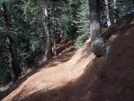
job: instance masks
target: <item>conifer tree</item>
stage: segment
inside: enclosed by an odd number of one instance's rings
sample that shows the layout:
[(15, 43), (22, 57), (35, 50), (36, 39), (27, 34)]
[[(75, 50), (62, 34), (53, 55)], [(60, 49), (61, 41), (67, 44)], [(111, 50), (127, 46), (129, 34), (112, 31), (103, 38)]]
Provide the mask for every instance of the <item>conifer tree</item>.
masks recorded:
[(105, 0), (105, 5), (106, 13), (107, 25), (110, 26), (111, 25), (110, 12), (109, 8), (109, 4), (108, 0)]
[(76, 19), (75, 17), (74, 23), (75, 23), (77, 27), (77, 31), (78, 37), (77, 35), (76, 44), (77, 42), (76, 48), (80, 47), (85, 41), (87, 39), (90, 32), (89, 25), (90, 27), (89, 14), (89, 9), (88, 0), (82, 0), (81, 2), (80, 0), (79, 8), (77, 12)]
[(9, 24), (7, 12), (6, 5), (5, 3), (2, 3), (0, 6), (3, 18), (3, 24), (6, 40), (6, 45), (8, 57), (8, 61), (11, 75), (13, 83), (14, 82), (18, 79), (16, 78), (18, 78), (15, 66), (14, 57), (13, 50), (13, 46), (11, 40), (12, 40), (11, 37), (11, 33), (9, 31)]
[(107, 56), (108, 51), (108, 47), (106, 43), (104, 41), (101, 34), (100, 23), (99, 8), (99, 1), (101, 0), (89, 0), (90, 10), (90, 30), (91, 44), (91, 48), (93, 53), (98, 57), (103, 56)]

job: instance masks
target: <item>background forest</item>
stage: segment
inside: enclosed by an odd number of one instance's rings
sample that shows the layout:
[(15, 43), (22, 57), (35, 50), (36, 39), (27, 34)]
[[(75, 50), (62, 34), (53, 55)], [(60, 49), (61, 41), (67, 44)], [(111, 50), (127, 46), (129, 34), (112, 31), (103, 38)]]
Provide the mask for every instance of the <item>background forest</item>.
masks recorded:
[[(90, 15), (89, 8), (89, 4), (90, 0), (74, 0), (76, 1), (70, 0), (15, 0), (1, 0), (0, 3), (0, 84), (5, 84), (11, 81), (11, 79), (14, 83), (17, 79), (20, 73), (25, 73), (28, 68), (34, 67), (40, 65), (37, 62), (39, 58), (44, 58), (46, 62), (49, 59), (54, 55), (59, 55), (56, 52), (56, 45), (60, 40), (64, 39), (68, 40), (75, 39), (76, 41), (76, 49), (80, 47), (90, 36), (90, 27), (89, 29), (90, 24), (89, 15)], [(100, 22), (102, 30), (108, 26), (118, 22), (124, 16), (129, 13), (133, 12), (134, 0), (101, 0), (100, 5)]]

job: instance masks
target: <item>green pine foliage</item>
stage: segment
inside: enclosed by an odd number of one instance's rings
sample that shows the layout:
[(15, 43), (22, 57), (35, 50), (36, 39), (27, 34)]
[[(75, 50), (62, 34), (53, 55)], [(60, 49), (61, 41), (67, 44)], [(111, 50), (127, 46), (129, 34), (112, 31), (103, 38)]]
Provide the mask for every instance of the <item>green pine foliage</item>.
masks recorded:
[(75, 19), (78, 11), (79, 9), (80, 3), (81, 5), (80, 0), (77, 0), (77, 2), (72, 0), (68, 0), (65, 4), (64, 2), (62, 6), (61, 12), (63, 12), (61, 15), (61, 25), (63, 29), (64, 33), (63, 37), (67, 39), (73, 38), (77, 36), (76, 32), (77, 28), (77, 27), (74, 22)]
[[(52, 45), (54, 45), (56, 41), (63, 38), (66, 39), (76, 39), (76, 44), (77, 42), (76, 48), (77, 48), (81, 47), (90, 34), (89, 25), (90, 25), (89, 16), (90, 13), (89, 10), (88, 0), (74, 0), (76, 1), (70, 0), (21, 0), (0, 0), (0, 4), (5, 3), (6, 5), (8, 17), (9, 27), (8, 25), (12, 44), (16, 68), (19, 73), (20, 73), (22, 68), (28, 68), (30, 65), (30, 63), (34, 63), (35, 59), (37, 55), (44, 54), (46, 46), (46, 37), (43, 25), (43, 21), (44, 22), (48, 25), (51, 38)], [(7, 50), (5, 46), (5, 34), (2, 21), (2, 14), (0, 10), (0, 49), (1, 47), (0, 54), (0, 80), (5, 81), (3, 80), (11, 79), (10, 70), (8, 65), (8, 61)], [(113, 0), (109, 0), (110, 17), (112, 21), (112, 23), (115, 18), (117, 18), (117, 20), (121, 19), (124, 15), (126, 15), (129, 9), (131, 4), (130, 1), (122, 0), (117, 0), (117, 8), (115, 11), (113, 8)], [(48, 11), (48, 17), (45, 19), (42, 18), (43, 12), (42, 8), (46, 7)], [(103, 0), (100, 7), (100, 11), (104, 11), (105, 9), (105, 5)]]
[(125, 16), (129, 10), (129, 6), (130, 4), (125, 0), (119, 0), (118, 2), (117, 0), (118, 10), (117, 8), (118, 12), (118, 16), (120, 20), (123, 16)]
[(8, 3), (18, 1), (22, 1), (20, 0), (0, 0), (0, 3)]
[(76, 48), (78, 48), (82, 46), (85, 41), (88, 37), (90, 32), (89, 28), (90, 24), (89, 17), (89, 9), (88, 0), (81, 0), (81, 5), (79, 7), (79, 11), (77, 13), (76, 20), (75, 18), (74, 22), (77, 26), (77, 32), (78, 36), (76, 40), (77, 46), (76, 44)]
[(110, 0), (109, 4), (110, 8), (110, 17), (113, 23), (115, 18), (116, 20), (117, 18), (117, 22), (121, 20), (119, 19), (123, 19), (121, 18), (126, 15), (129, 11), (129, 9), (131, 9), (130, 5), (132, 5), (130, 1), (122, 0), (117, 0), (116, 5), (117, 8), (114, 10), (114, 7), (113, 0)]

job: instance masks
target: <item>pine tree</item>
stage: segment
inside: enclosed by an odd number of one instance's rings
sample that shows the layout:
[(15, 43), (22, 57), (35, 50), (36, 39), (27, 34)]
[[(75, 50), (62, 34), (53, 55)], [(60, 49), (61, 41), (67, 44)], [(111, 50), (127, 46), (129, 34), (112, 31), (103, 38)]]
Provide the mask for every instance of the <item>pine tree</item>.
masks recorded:
[(109, 8), (109, 4), (108, 0), (105, 0), (105, 3), (106, 13), (107, 25), (110, 26), (111, 25), (110, 12)]
[(14, 83), (17, 79), (18, 78), (15, 66), (14, 58), (13, 49), (12, 41), (10, 40), (12, 40), (11, 37), (11, 33), (9, 31), (9, 23), (8, 18), (7, 11), (5, 3), (2, 3), (0, 6), (1, 6), (1, 10), (3, 18), (3, 24), (6, 40), (6, 45), (8, 57), (8, 61), (11, 75), (12, 79), (12, 80)]
[(82, 44), (83, 46), (83, 44), (88, 37), (88, 36), (90, 32), (89, 25), (90, 27), (89, 14), (89, 9), (88, 0), (82, 0), (81, 2), (80, 0), (79, 9), (78, 11), (75, 19), (74, 22), (77, 27), (77, 32), (78, 36), (76, 40), (77, 46), (76, 44), (76, 48), (79, 48)]
[(97, 0), (89, 0), (90, 10), (90, 30), (91, 44), (91, 48), (93, 53), (98, 57), (103, 56), (107, 56), (108, 48), (107, 44), (105, 43), (101, 35), (100, 23), (99, 8), (99, 1)]

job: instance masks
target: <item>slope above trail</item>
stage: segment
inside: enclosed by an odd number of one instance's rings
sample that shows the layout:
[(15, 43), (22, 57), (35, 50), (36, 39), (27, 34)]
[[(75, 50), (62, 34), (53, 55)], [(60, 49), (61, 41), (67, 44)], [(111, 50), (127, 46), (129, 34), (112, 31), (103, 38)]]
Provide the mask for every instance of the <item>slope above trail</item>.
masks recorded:
[(71, 53), (66, 54), (52, 58), (44, 67), (28, 78), (17, 88), (2, 100), (3, 101), (133, 101), (134, 99), (134, 20), (123, 20), (122, 22), (110, 27), (105, 31), (103, 35), (106, 39), (109, 37), (111, 38), (106, 42), (110, 45), (110, 50), (109, 55), (103, 67), (101, 67), (104, 59), (102, 57), (98, 59), (96, 58), (95, 57), (91, 51), (90, 46), (90, 40), (88, 40), (84, 46), (75, 52), (75, 54)]

